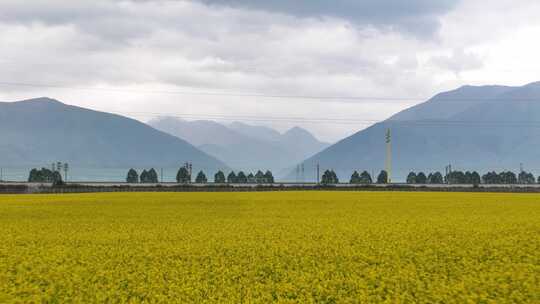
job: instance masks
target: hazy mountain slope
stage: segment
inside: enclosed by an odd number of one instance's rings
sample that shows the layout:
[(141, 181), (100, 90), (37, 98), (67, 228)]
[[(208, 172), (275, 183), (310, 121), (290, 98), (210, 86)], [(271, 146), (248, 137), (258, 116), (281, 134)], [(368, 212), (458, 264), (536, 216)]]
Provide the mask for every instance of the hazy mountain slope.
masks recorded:
[(276, 175), (300, 161), (320, 151), (328, 145), (319, 141), (310, 133), (302, 128), (296, 127), (282, 134), (270, 128), (261, 126), (253, 126), (238, 122), (227, 125), (209, 121), (186, 121), (175, 118), (158, 118), (148, 123), (158, 129), (187, 140), (196, 145), (202, 150), (223, 160), (234, 169), (252, 171), (260, 169), (269, 169), (274, 171)]
[(211, 121), (204, 120), (196, 121), (188, 121), (172, 117), (161, 117), (151, 120), (148, 124), (157, 129), (185, 140), (193, 145), (198, 146), (208, 144), (223, 145), (227, 145), (232, 143), (237, 144), (245, 143), (248, 139), (240, 133), (225, 127), (221, 124)]
[(277, 131), (271, 128), (263, 126), (255, 126), (239, 122), (234, 122), (230, 124), (229, 123), (228, 127), (233, 130), (247, 136), (261, 140), (269, 142), (275, 142), (280, 140), (281, 134)]
[(94, 111), (69, 105), (47, 98), (41, 98), (11, 103), (0, 103), (0, 161), (12, 166), (21, 165), (47, 165), (54, 161), (67, 161), (74, 166), (103, 167), (178, 166), (185, 161), (190, 161), (198, 168), (213, 169), (227, 167), (224, 163), (210, 156), (183, 140), (152, 128), (138, 121), (117, 115)]
[(279, 145), (284, 147), (288, 147), (291, 154), (294, 159), (302, 159), (313, 155), (320, 151), (329, 146), (329, 144), (320, 141), (314, 137), (311, 133), (304, 129), (299, 127), (295, 127), (282, 134), (278, 141)]
[(391, 117), (390, 120), (428, 120), (447, 119), (456, 114), (464, 111), (476, 105), (482, 104), (487, 101), (496, 99), (500, 95), (513, 89), (513, 87), (501, 86), (464, 86), (458, 89), (438, 94), (429, 100), (425, 102), (402, 111)]
[[(316, 163), (320, 163), (322, 169), (334, 168), (342, 178), (348, 179), (352, 170), (357, 169), (378, 172), (384, 168), (385, 154), (385, 130), (391, 127), (393, 142), (393, 165), (394, 179), (403, 180), (409, 170), (436, 171), (444, 171), (444, 166), (450, 163), (457, 169), (472, 169), (481, 171), (511, 169), (515, 171), (522, 162), (529, 170), (536, 169), (540, 172), (540, 99), (540, 85), (537, 83), (517, 88), (492, 86), (480, 87), (464, 87), (450, 92), (439, 94), (427, 102), (401, 112), (386, 121), (376, 124), (341, 141), (305, 161), (306, 174), (314, 179)], [(470, 104), (463, 102), (452, 104), (454, 100), (470, 100)], [(287, 177), (294, 180), (294, 171)]]

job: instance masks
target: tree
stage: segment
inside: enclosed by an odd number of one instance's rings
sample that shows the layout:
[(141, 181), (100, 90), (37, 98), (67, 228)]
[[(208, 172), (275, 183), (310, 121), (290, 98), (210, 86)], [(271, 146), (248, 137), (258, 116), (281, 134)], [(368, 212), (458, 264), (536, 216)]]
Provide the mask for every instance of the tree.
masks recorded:
[(441, 173), (440, 172), (436, 172), (432, 174), (428, 177), (428, 183), (433, 184), (442, 184), (444, 183), (444, 179)]
[(147, 173), (147, 183), (158, 183), (159, 181), (157, 173), (155, 169), (153, 168), (151, 168)]
[(274, 177), (271, 171), (269, 170), (267, 170), (264, 175), (265, 181), (265, 183), (272, 184), (276, 183), (275, 182)]
[(489, 172), (482, 176), (482, 179), (485, 184), (499, 184), (501, 183), (501, 179), (499, 175), (495, 172), (491, 171), (493, 172)]
[(244, 184), (248, 182), (247, 177), (243, 171), (240, 171), (237, 175), (237, 179), (236, 177), (237, 183), (239, 183)]
[(388, 181), (388, 173), (384, 170), (382, 170), (378, 176), (377, 179), (377, 183), (380, 184), (386, 184)]
[(339, 184), (339, 180), (337, 176), (337, 175), (334, 170), (331, 170), (331, 172), (332, 178), (335, 184)]
[(482, 184), (481, 183), (481, 178), (478, 172), (474, 171), (473, 171), (470, 176), (470, 180), (471, 184), (476, 185)]
[(426, 175), (422, 172), (421, 172), (417, 174), (416, 179), (416, 183), (421, 184), (425, 184), (427, 183), (427, 179)]
[(509, 171), (505, 171), (507, 172), (502, 172), (499, 174), (501, 183), (504, 184), (515, 184), (517, 183), (517, 179), (516, 175), (513, 172)]
[(140, 182), (143, 183), (147, 183), (148, 179), (148, 172), (145, 170), (144, 169), (141, 173), (140, 178)]
[(447, 175), (446, 179), (449, 184), (466, 184), (467, 182), (465, 173), (464, 173), (460, 171), (452, 171)]
[(371, 175), (366, 171), (363, 171), (360, 175), (359, 183), (362, 184), (371, 184), (373, 182), (372, 179)]
[(533, 184), (537, 181), (536, 180), (533, 174), (523, 171), (518, 175), (518, 182), (521, 184)]
[(62, 177), (59, 171), (54, 171), (52, 174), (52, 180), (53, 186), (61, 185), (64, 184), (62, 180)]
[(138, 183), (139, 181), (139, 176), (137, 172), (137, 171), (132, 168), (128, 171), (126, 179), (127, 184), (128, 183)]
[(336, 173), (332, 170), (326, 170), (323, 175), (322, 178), (321, 182), (326, 185), (333, 184), (337, 184), (339, 183), (339, 179), (337, 177)]
[(263, 172), (259, 170), (258, 172), (257, 170), (257, 172), (254, 177), (255, 177), (255, 182), (259, 184), (266, 183), (266, 179), (264, 174)]
[(176, 179), (178, 183), (184, 184), (191, 183), (191, 177), (187, 168), (186, 167), (182, 167), (178, 170), (177, 174)]
[(233, 170), (232, 173), (231, 171), (227, 177), (227, 183), (233, 184), (231, 183), (237, 183), (237, 177)]
[(38, 178), (39, 172), (38, 170), (34, 168), (34, 169), (31, 170), (29, 174), (28, 181), (29, 182), (37, 182)]
[(416, 184), (417, 182), (417, 176), (415, 172), (410, 172), (408, 175), (406, 180), (407, 184)]
[(29, 182), (43, 183), (50, 182), (48, 183), (53, 183), (53, 185), (58, 185), (63, 183), (61, 174), (57, 171), (53, 171), (49, 169), (45, 168), (43, 168), (39, 170), (34, 168), (30, 171), (28, 179)]
[(360, 184), (360, 174), (355, 170), (351, 176), (350, 180), (350, 184)]
[(257, 182), (255, 175), (252, 174), (254, 173), (249, 173), (247, 177), (248, 183), (253, 184)]
[(203, 184), (207, 183), (207, 178), (203, 171), (201, 170), (197, 175), (195, 181), (195, 182), (199, 184)]
[(220, 184), (227, 182), (224, 174), (222, 171), (218, 171), (214, 176), (214, 182)]

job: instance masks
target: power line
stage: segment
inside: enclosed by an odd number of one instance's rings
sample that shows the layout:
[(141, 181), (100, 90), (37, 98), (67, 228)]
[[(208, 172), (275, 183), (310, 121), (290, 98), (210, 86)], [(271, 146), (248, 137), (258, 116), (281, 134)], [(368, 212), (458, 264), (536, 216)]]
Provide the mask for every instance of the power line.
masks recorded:
[(456, 120), (394, 120), (390, 119), (384, 120), (362, 119), (350, 118), (314, 118), (292, 117), (264, 116), (219, 115), (205, 114), (191, 114), (169, 113), (140, 112), (109, 111), (112, 113), (128, 116), (139, 116), (168, 117), (184, 119), (202, 119), (230, 121), (268, 122), (306, 123), (350, 124), (354, 125), (359, 124), (371, 125), (378, 123), (389, 125), (408, 125), (431, 126), (457, 126), (472, 127), (476, 126), (497, 127), (522, 127), (531, 126), (540, 127), (540, 121), (514, 121), (494, 120), (478, 121)]
[[(431, 100), (431, 98), (415, 96), (404, 96), (400, 97), (382, 96), (341, 96), (319, 95), (295, 95), (269, 94), (246, 92), (221, 92), (199, 91), (179, 91), (157, 90), (144, 90), (122, 89), (95, 87), (87, 87), (71, 86), (64, 84), (54, 84), (18, 82), (12, 82), (0, 81), (0, 86), (17, 86), (47, 88), (56, 88), (74, 90), (90, 90), (110, 92), (118, 92), (150, 94), (181, 95), (219, 96), (240, 97), (256, 97), (274, 99), (301, 99), (312, 100), (316, 102), (324, 100), (332, 100), (350, 103), (352, 101), (362, 101), (383, 103), (388, 102), (390, 103), (398, 101), (419, 102)], [(470, 102), (477, 101), (481, 102), (498, 101), (506, 101), (502, 98), (447, 98), (443, 96), (437, 101), (444, 102)], [(519, 98), (512, 98), (511, 101), (539, 101), (539, 98), (530, 98), (523, 97)]]
[(427, 100), (422, 97), (395, 97), (373, 96), (345, 96), (311, 95), (291, 95), (269, 94), (250, 93), (238, 92), (219, 92), (197, 91), (177, 91), (155, 90), (140, 90), (118, 89), (110, 88), (88, 87), (77, 87), (60, 84), (41, 84), (14, 82), (0, 82), (0, 85), (5, 86), (16, 86), (48, 88), (57, 88), (75, 90), (90, 90), (114, 92), (140, 93), (149, 94), (182, 95), (218, 96), (239, 97), (254, 97), (278, 99), (295, 99), (320, 100), (345, 100), (352, 101), (357, 100), (375, 102), (384, 102), (407, 101), (413, 102)]

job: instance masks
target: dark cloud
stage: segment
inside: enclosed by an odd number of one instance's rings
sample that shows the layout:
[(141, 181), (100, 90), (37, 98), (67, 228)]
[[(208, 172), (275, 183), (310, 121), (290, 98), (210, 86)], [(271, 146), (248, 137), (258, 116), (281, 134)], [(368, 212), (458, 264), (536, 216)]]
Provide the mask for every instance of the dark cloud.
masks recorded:
[(269, 11), (282, 13), (302, 17), (334, 17), (346, 19), (355, 24), (362, 25), (369, 25), (381, 28), (420, 35), (431, 35), (436, 32), (439, 26), (438, 18), (443, 14), (453, 9), (460, 0), (298, 0), (294, 1), (288, 0), (199, 0), (207, 4)]

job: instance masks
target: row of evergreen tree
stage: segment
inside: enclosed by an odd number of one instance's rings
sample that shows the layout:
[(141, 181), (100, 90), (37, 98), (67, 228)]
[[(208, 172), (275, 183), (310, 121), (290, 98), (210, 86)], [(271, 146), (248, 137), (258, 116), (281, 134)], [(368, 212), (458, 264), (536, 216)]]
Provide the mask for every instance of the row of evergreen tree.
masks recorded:
[[(532, 173), (523, 171), (517, 175), (510, 171), (504, 171), (499, 173), (493, 172), (489, 172), (481, 176), (475, 171), (453, 171), (444, 176), (439, 172), (426, 174), (422, 172), (410, 172), (407, 177), (406, 182), (410, 184), (495, 184), (531, 184), (540, 183), (540, 175), (537, 180)], [(271, 171), (263, 172), (259, 170), (256, 174), (250, 173), (247, 176), (242, 170), (237, 173), (233, 171), (226, 176), (223, 171), (217, 172), (214, 176), (214, 183), (265, 184), (271, 184), (275, 182)], [(46, 168), (38, 169), (34, 168), (29, 172), (28, 182), (43, 182), (62, 183), (62, 176), (60, 172), (51, 170)], [(155, 169), (151, 168), (150, 170), (143, 170), (139, 176), (135, 169), (129, 169), (126, 179), (127, 183), (159, 183), (158, 175)], [(361, 173), (354, 171), (349, 182), (352, 184), (372, 184), (373, 180), (370, 174), (366, 170)], [(339, 184), (339, 179), (334, 170), (326, 170), (321, 177), (321, 184)], [(176, 178), (178, 183), (191, 183), (192, 179), (189, 170), (183, 167), (178, 170)], [(203, 184), (209, 182), (204, 172), (200, 171), (195, 178), (195, 183)], [(376, 183), (381, 184), (387, 183), (388, 175), (386, 171), (382, 170), (377, 177)]]
[(419, 172), (418, 174), (414, 172), (410, 172), (407, 177), (406, 179), (406, 183), (409, 184), (443, 184), (445, 180), (443, 176), (440, 172), (430, 173), (426, 176), (426, 174), (422, 172)]
[[(237, 173), (231, 171), (226, 177), (224, 171), (218, 171), (214, 176), (214, 183), (222, 184), (227, 183), (233, 183), (246, 184), (250, 183), (255, 184), (271, 184), (275, 182), (273, 175), (271, 171), (267, 171), (264, 173), (259, 170), (256, 174), (250, 173), (247, 176), (242, 170)], [(176, 182), (185, 184), (191, 183), (192, 179), (188, 169), (183, 167), (179, 169), (176, 178)], [(203, 171), (200, 171), (197, 175), (195, 179), (195, 183), (202, 184), (207, 183), (208, 179)]]
[(62, 183), (62, 176), (60, 172), (56, 170), (54, 171), (46, 168), (38, 169), (35, 168), (30, 171), (28, 179), (28, 182), (43, 183), (52, 183), (57, 184)]
[(214, 177), (214, 183), (227, 183), (250, 184), (273, 184), (275, 181), (272, 172), (268, 170), (264, 173), (259, 169), (255, 174), (251, 173), (247, 175), (242, 171), (240, 171), (236, 174), (234, 171), (230, 172), (225, 178), (225, 174), (221, 171), (217, 172)]
[(129, 183), (157, 183), (159, 182), (158, 178), (158, 174), (154, 168), (149, 169), (151, 170), (143, 170), (140, 175), (140, 177), (136, 170), (132, 169), (129, 170), (126, 178), (126, 182)]
[[(247, 175), (242, 171), (238, 172), (237, 174), (233, 171), (229, 173), (226, 177), (223, 171), (217, 172), (214, 176), (214, 183), (233, 183), (246, 184), (250, 183), (255, 184), (271, 184), (275, 182), (272, 172), (270, 171), (263, 172), (259, 170), (255, 174), (251, 173)], [(126, 183), (158, 183), (158, 175), (154, 168), (148, 170), (143, 170), (140, 176), (135, 169), (132, 168), (127, 172)], [(186, 167), (182, 167), (177, 171), (176, 180), (178, 183), (187, 184), (192, 182), (192, 177), (190, 172)], [(202, 184), (207, 183), (208, 179), (206, 175), (202, 170), (195, 176), (195, 183)]]
[[(489, 172), (481, 177), (477, 171), (468, 171), (464, 172), (460, 171), (453, 171), (444, 176), (439, 172), (426, 174), (422, 172), (417, 173), (413, 172), (409, 173), (406, 180), (407, 184), (473, 184), (531, 184), (540, 183), (540, 175), (537, 180), (532, 173), (523, 171), (517, 175), (510, 171), (504, 171), (499, 173), (493, 172)], [(355, 170), (350, 179), (350, 184), (372, 184), (373, 182), (370, 174), (366, 170), (360, 174)], [(327, 170), (323, 175), (322, 180), (322, 184), (336, 184), (340, 182), (333, 170)], [(387, 183), (388, 173), (383, 169), (377, 177), (376, 183), (381, 184)]]
[[(373, 180), (370, 173), (363, 171), (362, 173), (358, 173), (358, 171), (354, 171), (350, 179), (349, 184), (372, 184)], [(321, 184), (338, 184), (339, 180), (336, 174), (333, 170), (326, 170), (323, 174), (321, 180)], [(386, 171), (382, 170), (377, 177), (376, 183), (381, 184), (386, 184), (388, 180), (388, 175)]]
[(471, 172), (469, 171), (464, 172), (460, 171), (453, 171), (444, 176), (439, 172), (431, 173), (427, 176), (422, 172), (417, 173), (413, 172), (409, 173), (406, 180), (408, 184), (441, 184), (445, 183), (452, 184), (470, 184), (475, 185), (482, 184), (533, 184), (537, 182), (540, 183), (540, 176), (538, 180), (536, 180), (533, 174), (528, 172), (523, 171), (517, 175), (510, 171), (504, 171), (499, 173), (493, 172), (489, 172), (482, 176), (476, 171)]
[[(373, 182), (372, 176), (366, 171), (361, 172), (359, 175), (358, 171), (354, 171), (350, 179), (349, 183), (354, 184), (372, 184)], [(386, 171), (382, 170), (377, 177), (376, 183), (381, 184), (386, 184), (388, 179), (388, 175)]]

